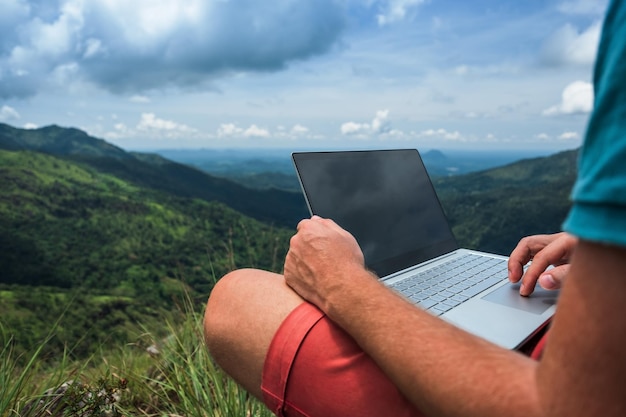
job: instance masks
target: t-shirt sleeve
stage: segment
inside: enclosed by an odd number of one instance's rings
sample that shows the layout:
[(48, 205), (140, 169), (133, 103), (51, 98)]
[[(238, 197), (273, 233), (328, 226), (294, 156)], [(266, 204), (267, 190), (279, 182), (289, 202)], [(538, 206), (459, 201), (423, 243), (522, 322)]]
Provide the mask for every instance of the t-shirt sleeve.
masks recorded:
[(626, 246), (626, 1), (615, 0), (610, 4), (604, 24), (594, 74), (594, 88), (595, 92), (594, 109), (590, 118), (579, 162), (578, 177), (572, 193), (573, 206), (563, 226), (565, 230), (583, 239), (622, 246)]

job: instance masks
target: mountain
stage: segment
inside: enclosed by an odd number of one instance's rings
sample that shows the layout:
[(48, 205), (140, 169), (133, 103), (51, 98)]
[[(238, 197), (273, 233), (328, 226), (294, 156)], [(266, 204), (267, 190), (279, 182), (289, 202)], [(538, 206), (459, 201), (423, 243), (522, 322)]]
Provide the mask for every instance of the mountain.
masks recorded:
[(229, 271), (239, 267), (256, 267), (280, 271), (292, 230), (277, 228), (245, 216), (220, 202), (180, 197), (154, 189), (143, 187), (75, 161), (39, 152), (0, 150), (0, 330), (0, 346), (5, 347), (10, 340), (19, 352), (37, 345), (50, 329), (50, 325), (61, 316), (66, 317), (49, 346), (59, 356), (69, 344), (76, 356), (87, 355), (104, 342), (108, 346), (132, 342), (138, 333), (137, 323), (163, 330), (162, 321), (187, 294), (202, 304), (217, 279)]
[(13, 150), (31, 150), (56, 155), (77, 155), (103, 157), (117, 159), (132, 159), (132, 157), (123, 150), (101, 139), (91, 137), (83, 131), (73, 128), (65, 128), (54, 125), (36, 129), (19, 129), (0, 123), (0, 149)]
[(446, 156), (442, 151), (433, 149), (426, 152), (421, 155), (423, 160), (425, 164), (432, 163), (442, 163), (448, 160)]
[(127, 181), (68, 160), (37, 152), (0, 150), (0, 283), (27, 285), (41, 285), (69, 288), (84, 286), (104, 290), (119, 289), (120, 293), (148, 292), (157, 289), (162, 278), (183, 275), (188, 285), (206, 292), (211, 288), (206, 275), (210, 270), (218, 277), (237, 266), (256, 265), (274, 269), (282, 262), (276, 256), (284, 252), (292, 229), (279, 229), (247, 217), (218, 202), (184, 198), (146, 188), (139, 187)]
[(294, 228), (297, 222), (308, 215), (305, 203), (300, 193), (290, 192), (273, 189), (265, 190), (252, 190), (229, 180), (215, 177), (190, 166), (171, 161), (154, 154), (129, 153), (100, 139), (94, 138), (77, 129), (52, 126), (32, 130), (15, 128), (5, 124), (0, 124), (0, 149), (13, 150), (31, 150), (61, 157), (90, 166), (101, 172), (114, 175), (137, 186), (163, 191), (179, 197), (190, 198), (198, 198), (208, 201), (219, 201), (240, 212), (261, 221), (283, 227)]
[(523, 160), (497, 168), (453, 177), (438, 178), (434, 180), (434, 186), (458, 240), (464, 246), (508, 255), (521, 237), (533, 234), (558, 232), (571, 205), (570, 194), (576, 175), (578, 150), (570, 150), (546, 157)]

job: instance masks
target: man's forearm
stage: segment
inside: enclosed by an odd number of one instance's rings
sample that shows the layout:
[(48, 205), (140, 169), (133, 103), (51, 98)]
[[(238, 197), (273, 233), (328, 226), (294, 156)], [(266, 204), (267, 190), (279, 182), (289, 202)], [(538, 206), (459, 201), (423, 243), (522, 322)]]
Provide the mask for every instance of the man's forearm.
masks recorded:
[(351, 280), (346, 280), (341, 296), (329, 300), (326, 308), (328, 315), (353, 336), (358, 343), (379, 365), (405, 395), (411, 401), (428, 415), (456, 416), (539, 416), (539, 403), (535, 380), (536, 362), (514, 352), (506, 350), (465, 332), (417, 308), (386, 288), (365, 271), (354, 273)]

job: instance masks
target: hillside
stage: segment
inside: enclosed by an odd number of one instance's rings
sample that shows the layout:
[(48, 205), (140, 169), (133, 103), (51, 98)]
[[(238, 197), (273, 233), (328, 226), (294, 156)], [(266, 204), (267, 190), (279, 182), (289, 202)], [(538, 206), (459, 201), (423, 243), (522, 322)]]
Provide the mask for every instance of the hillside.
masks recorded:
[(307, 213), (305, 204), (300, 194), (273, 189), (267, 190), (252, 190), (229, 180), (212, 176), (193, 167), (168, 160), (157, 155), (127, 152), (100, 139), (94, 138), (77, 129), (52, 126), (35, 129), (19, 129), (0, 123), (0, 149), (11, 150), (31, 150), (57, 156), (90, 166), (101, 172), (111, 174), (136, 186), (162, 191), (179, 197), (190, 198), (198, 198), (208, 201), (218, 201), (248, 216), (277, 226), (293, 228)]
[[(281, 268), (291, 230), (275, 228), (244, 216), (221, 203), (179, 197), (142, 187), (76, 162), (37, 152), (0, 150), (0, 304), (0, 327), (30, 329), (16, 335), (16, 343), (28, 346), (46, 331), (51, 317), (58, 317), (71, 299), (75, 300), (71, 312), (72, 321), (59, 334), (57, 350), (66, 342), (93, 335), (89, 343), (95, 343), (102, 335), (114, 342), (116, 330), (127, 332), (129, 324), (153, 321), (171, 309), (184, 290), (204, 301), (216, 278), (237, 267), (256, 266), (274, 270)], [(87, 354), (88, 347), (77, 349)]]
[(462, 245), (469, 247), (508, 255), (521, 237), (532, 234), (558, 232), (571, 204), (569, 196), (575, 180), (578, 151), (573, 150), (558, 153), (549, 157), (524, 160), (497, 168), (461, 176), (435, 179), (434, 185), (457, 238)]

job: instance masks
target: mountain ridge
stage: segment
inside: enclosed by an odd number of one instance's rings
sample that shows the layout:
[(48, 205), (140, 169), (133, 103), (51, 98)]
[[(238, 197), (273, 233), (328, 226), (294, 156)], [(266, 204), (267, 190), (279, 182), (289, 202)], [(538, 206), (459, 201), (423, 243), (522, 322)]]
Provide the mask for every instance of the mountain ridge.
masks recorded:
[(85, 132), (76, 128), (69, 128), (51, 125), (36, 129), (24, 129), (16, 128), (6, 124), (0, 123), (0, 147), (9, 150), (32, 150), (57, 155), (72, 155), (76, 154), (98, 156), (125, 159), (132, 158), (126, 151), (102, 139), (92, 137)]
[[(31, 150), (70, 159), (90, 166), (100, 171), (115, 175), (141, 186), (166, 192), (185, 198), (198, 198), (208, 201), (219, 201), (240, 212), (261, 221), (284, 227), (295, 227), (298, 221), (308, 215), (305, 203), (301, 194), (273, 189), (267, 190), (254, 190), (227, 179), (215, 177), (194, 167), (168, 160), (155, 154), (145, 154), (137, 152), (128, 152), (101, 139), (97, 139), (78, 129), (72, 128), (64, 128), (54, 125), (36, 129), (19, 129), (0, 123), (0, 149), (13, 150)], [(282, 204), (274, 204), (278, 200)]]

